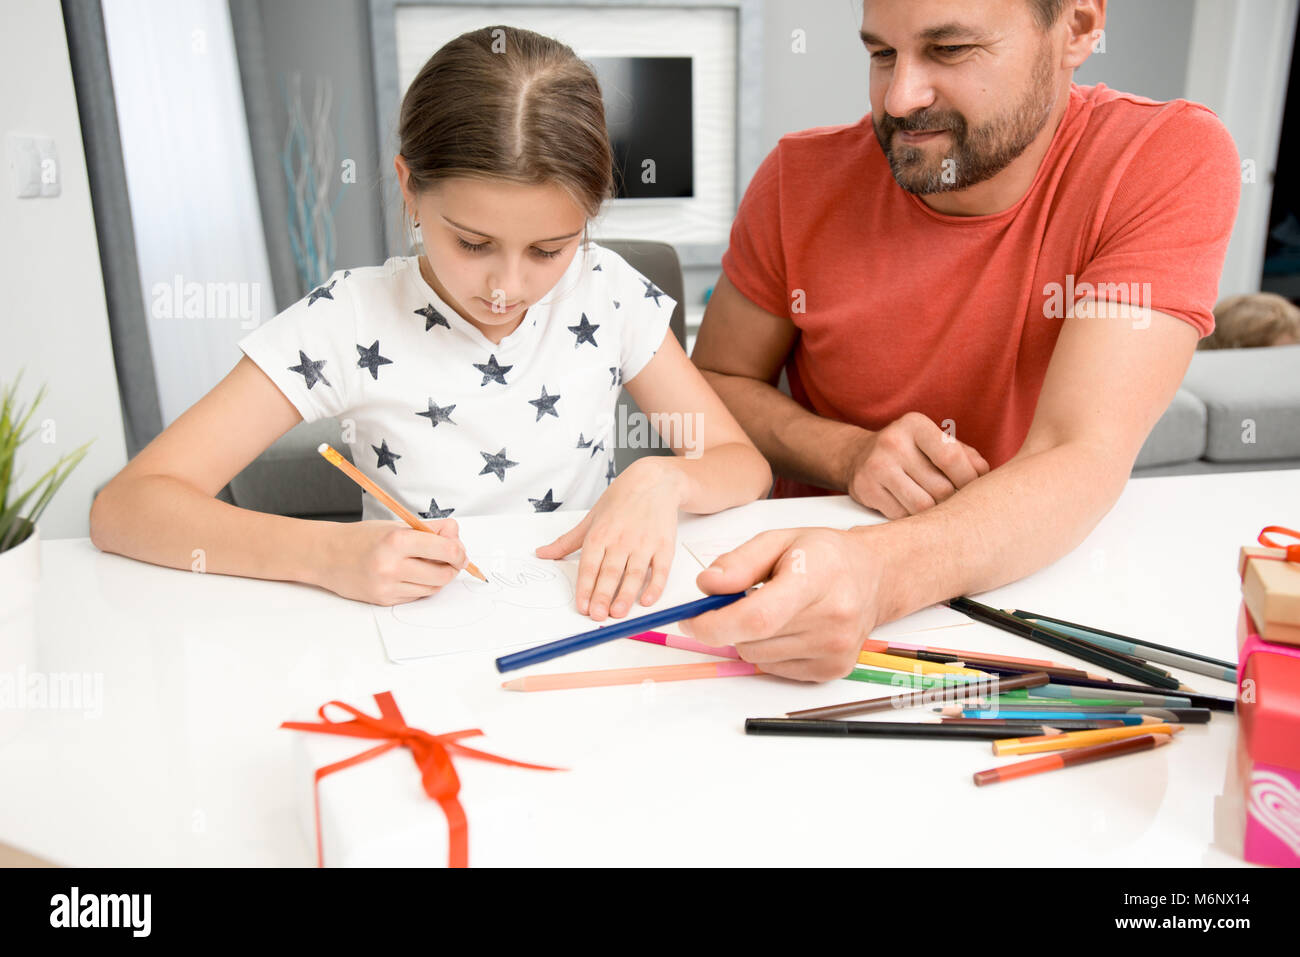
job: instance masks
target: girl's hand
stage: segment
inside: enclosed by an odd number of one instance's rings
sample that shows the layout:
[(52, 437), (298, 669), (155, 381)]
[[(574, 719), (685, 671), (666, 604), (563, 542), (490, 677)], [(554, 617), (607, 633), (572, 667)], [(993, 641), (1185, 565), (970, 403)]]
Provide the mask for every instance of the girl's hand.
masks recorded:
[(652, 605), (663, 592), (674, 554), (678, 509), (685, 496), (686, 477), (669, 458), (648, 457), (636, 460), (608, 487), (585, 518), (575, 527), (535, 552), (539, 558), (560, 559), (581, 548), (582, 554), (578, 570), (576, 599), (579, 612), (601, 622), (608, 614), (621, 618), (631, 609), (649, 573), (651, 577), (640, 599), (644, 606)]
[(436, 532), (432, 534), (413, 529), (401, 521), (367, 521), (338, 524), (315, 582), (344, 597), (385, 606), (400, 604), (431, 595), (454, 579), (467, 562), (466, 552), (458, 537), (458, 525), (452, 518), (425, 522)]

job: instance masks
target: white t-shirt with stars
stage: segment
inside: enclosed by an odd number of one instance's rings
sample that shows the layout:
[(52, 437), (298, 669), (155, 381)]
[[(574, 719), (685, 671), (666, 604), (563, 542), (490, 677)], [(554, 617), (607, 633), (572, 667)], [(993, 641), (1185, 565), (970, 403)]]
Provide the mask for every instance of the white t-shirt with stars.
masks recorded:
[[(590, 508), (614, 476), (615, 408), (622, 383), (638, 375), (662, 344), (676, 303), (618, 255), (595, 244), (580, 246), (556, 287), (531, 307), (515, 330), (496, 345), (445, 303), (422, 277), (417, 257), (393, 257), (381, 266), (336, 271), (329, 280), (243, 339), (239, 348), (266, 373), (308, 422), (332, 416), (355, 428), (351, 451), (356, 466), (412, 511), (426, 518)], [(393, 519), (388, 509), (365, 494), (362, 519)]]

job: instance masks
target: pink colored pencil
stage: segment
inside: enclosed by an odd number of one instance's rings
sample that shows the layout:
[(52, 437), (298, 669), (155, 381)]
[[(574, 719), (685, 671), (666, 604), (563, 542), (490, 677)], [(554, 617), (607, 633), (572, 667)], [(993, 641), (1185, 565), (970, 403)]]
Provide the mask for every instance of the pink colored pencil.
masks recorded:
[(515, 691), (535, 691), (607, 686), (640, 683), (647, 680), (656, 682), (719, 677), (746, 676), (760, 673), (755, 665), (739, 661), (709, 662), (608, 670), (528, 676), (502, 683), (502, 688)]
[(738, 653), (733, 646), (711, 646), (686, 637), (655, 631), (648, 631), (631, 637), (632, 639), (706, 654), (716, 657), (739, 658)]

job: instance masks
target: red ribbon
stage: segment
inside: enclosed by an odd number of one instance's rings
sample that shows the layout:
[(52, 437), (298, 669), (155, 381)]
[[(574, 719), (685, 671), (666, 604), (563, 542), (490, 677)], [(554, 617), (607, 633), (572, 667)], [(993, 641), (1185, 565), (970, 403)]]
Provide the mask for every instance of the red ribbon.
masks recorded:
[[(319, 804), (319, 782), (326, 775), (362, 763), (401, 745), (409, 748), (419, 769), (425, 793), (441, 805), (447, 820), (449, 836), (449, 868), (468, 867), (468, 839), (466, 818), (458, 797), (460, 782), (451, 759), (451, 754), (522, 768), (553, 771), (563, 769), (521, 762), (476, 750), (456, 743), (460, 739), (484, 734), (479, 728), (434, 735), (407, 725), (391, 693), (386, 691), (373, 695), (381, 713), (377, 719), (341, 701), (329, 701), (317, 710), (323, 722), (282, 722), (280, 728), (373, 739), (387, 739), (386, 743), (315, 771), (314, 790), (316, 836), (319, 867), (324, 867)], [(331, 721), (324, 712), (332, 704), (352, 714), (354, 718), (348, 721)]]
[(1268, 532), (1286, 535), (1300, 540), (1300, 533), (1292, 529), (1274, 525), (1265, 527), (1257, 537), (1260, 544), (1270, 548), (1280, 549), (1285, 552), (1285, 556), (1254, 556), (1254, 557), (1288, 561), (1292, 563), (1300, 564), (1300, 544), (1288, 545), (1280, 545), (1268, 538)]

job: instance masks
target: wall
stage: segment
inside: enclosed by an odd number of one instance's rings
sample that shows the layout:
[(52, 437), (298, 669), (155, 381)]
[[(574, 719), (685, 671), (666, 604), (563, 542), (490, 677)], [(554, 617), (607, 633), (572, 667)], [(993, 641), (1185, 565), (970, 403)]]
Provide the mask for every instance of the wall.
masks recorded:
[(49, 388), (35, 420), (52, 422), (54, 441), (45, 443), (37, 436), (18, 458), (22, 474), (17, 486), (23, 489), (52, 465), (59, 456), (94, 438), (92, 448), (44, 513), (40, 532), (45, 539), (88, 535), (88, 516), (93, 492), (125, 464), (126, 455), (95, 230), (75, 95), (59, 3), (6, 3), (0, 49), (0, 131), (49, 135), (55, 140), (62, 183), (62, 195), (52, 198), (17, 199), (6, 172), (0, 185), (0, 289), (4, 289), (4, 306), (0, 313), (0, 383), (10, 383), (20, 369), (25, 369), (20, 397), (30, 400), (42, 382)]

